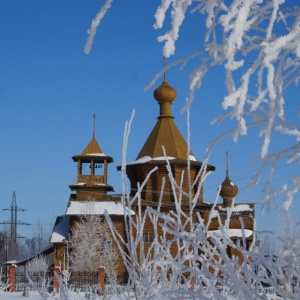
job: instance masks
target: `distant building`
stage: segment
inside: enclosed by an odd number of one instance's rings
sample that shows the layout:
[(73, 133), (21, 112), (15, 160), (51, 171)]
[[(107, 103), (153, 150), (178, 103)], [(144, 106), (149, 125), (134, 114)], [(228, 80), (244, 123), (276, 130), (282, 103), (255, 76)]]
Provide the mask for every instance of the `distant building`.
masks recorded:
[[(143, 211), (149, 206), (156, 208), (158, 204), (163, 177), (166, 181), (162, 199), (161, 211), (167, 213), (174, 208), (174, 196), (168, 176), (167, 165), (163, 151), (164, 147), (173, 175), (177, 183), (180, 183), (183, 170), (184, 174), (182, 187), (186, 192), (182, 199), (182, 210), (189, 211), (189, 188), (187, 172), (188, 168), (188, 161), (187, 156), (189, 155), (191, 181), (200, 180), (197, 176), (203, 163), (198, 161), (192, 151), (188, 149), (188, 145), (176, 125), (171, 112), (171, 105), (176, 97), (176, 90), (170, 86), (164, 77), (163, 83), (154, 91), (154, 97), (159, 105), (160, 112), (155, 125), (135, 161), (126, 165), (126, 170), (131, 186), (131, 195), (134, 196), (138, 188), (139, 183), (143, 182), (151, 170), (156, 166), (157, 169), (149, 178), (142, 191)], [(95, 214), (103, 215), (105, 209), (106, 209), (119, 233), (125, 237), (124, 216), (119, 196), (110, 193), (114, 191), (112, 186), (108, 184), (108, 172), (109, 164), (113, 162), (113, 158), (103, 153), (94, 136), (91, 141), (80, 155), (73, 156), (73, 160), (77, 163), (78, 170), (76, 183), (70, 185), (71, 192), (65, 215), (57, 218), (51, 238), (54, 250), (54, 265), (59, 266), (63, 269), (68, 267), (68, 252), (67, 241), (70, 231), (76, 221), (86, 208), (89, 199), (95, 199)], [(194, 209), (194, 213), (199, 212), (207, 224), (209, 214), (212, 219), (209, 228), (210, 232), (218, 233), (219, 225), (219, 219), (215, 217), (220, 215), (221, 223), (225, 222), (228, 208), (233, 205), (233, 212), (230, 222), (230, 228), (229, 232), (233, 240), (241, 238), (241, 229), (240, 218), (242, 218), (248, 247), (252, 244), (254, 227), (254, 204), (233, 204), (234, 198), (238, 192), (237, 186), (230, 181), (227, 164), (226, 176), (221, 188), (220, 194), (224, 202), (215, 206), (204, 201), (203, 187), (197, 195), (197, 184), (191, 192), (193, 197), (197, 196), (197, 203)], [(147, 251), (147, 242), (153, 240), (153, 228), (150, 221), (146, 220), (144, 233), (145, 245)], [(120, 257), (119, 268), (119, 274), (126, 277), (126, 270)], [(233, 250), (228, 248), (228, 256), (240, 255)], [(206, 171), (215, 171), (215, 166), (208, 165)]]
[(28, 248), (28, 255), (30, 256), (35, 255), (35, 254), (40, 252), (40, 251), (48, 246), (49, 246), (49, 240), (46, 240), (42, 238), (38, 237), (33, 237), (31, 238), (25, 239), (25, 243), (24, 243)]

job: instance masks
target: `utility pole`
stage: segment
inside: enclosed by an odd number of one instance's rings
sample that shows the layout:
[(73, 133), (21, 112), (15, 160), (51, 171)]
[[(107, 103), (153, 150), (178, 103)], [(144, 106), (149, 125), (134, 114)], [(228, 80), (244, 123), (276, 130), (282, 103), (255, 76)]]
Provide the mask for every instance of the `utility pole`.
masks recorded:
[(20, 211), (25, 211), (27, 210), (18, 207), (17, 205), (16, 198), (16, 194), (14, 190), (13, 194), (11, 206), (10, 208), (2, 209), (4, 210), (2, 211), (7, 210), (11, 211), (11, 220), (2, 222), (0, 224), (3, 224), (10, 225), (10, 232), (9, 243), (6, 244), (9, 244), (9, 259), (16, 259), (17, 257), (17, 230), (17, 226), (20, 225), (31, 225), (31, 224), (20, 221), (18, 221), (17, 216), (17, 212)]

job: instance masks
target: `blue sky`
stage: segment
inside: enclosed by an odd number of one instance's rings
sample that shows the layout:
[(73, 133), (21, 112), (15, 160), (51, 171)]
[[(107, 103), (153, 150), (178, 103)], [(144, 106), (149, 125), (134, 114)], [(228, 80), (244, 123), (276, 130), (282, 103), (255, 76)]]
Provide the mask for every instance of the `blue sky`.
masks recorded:
[[(70, 193), (69, 185), (76, 182), (77, 166), (70, 157), (81, 153), (92, 137), (93, 129), (93, 113), (97, 115), (96, 137), (103, 151), (115, 159), (109, 170), (109, 184), (113, 185), (117, 193), (121, 193), (121, 174), (115, 169), (121, 162), (124, 125), (134, 109), (136, 110), (130, 137), (127, 161), (134, 161), (155, 123), (159, 112), (157, 104), (153, 97), (153, 90), (161, 83), (161, 79), (148, 91), (143, 90), (163, 66), (162, 53), (162, 44), (157, 42), (157, 37), (167, 29), (153, 30), (154, 14), (160, 1), (115, 1), (99, 26), (90, 55), (83, 54), (83, 50), (91, 22), (105, 1), (95, 0), (85, 1), (81, 0), (65, 1), (1, 0), (0, 5), (0, 101), (1, 105), (0, 116), (0, 178), (1, 182), (0, 197), (1, 208), (10, 208), (13, 191), (16, 191), (18, 206), (27, 210), (18, 214), (19, 221), (30, 222), (32, 226), (18, 226), (18, 234), (31, 237), (34, 226), (39, 222), (50, 225), (57, 215), (64, 214)], [(230, 178), (240, 187), (236, 202), (257, 202), (261, 197), (262, 183), (250, 190), (245, 189), (246, 181), (256, 173), (258, 165), (250, 162), (252, 157), (259, 155), (261, 143), (257, 136), (257, 130), (252, 130), (236, 144), (229, 138), (222, 141), (213, 152), (209, 163), (216, 166), (216, 172), (205, 181), (204, 193), (205, 201), (214, 202), (218, 186), (225, 178), (225, 151), (229, 151)], [(226, 91), (224, 83), (224, 71), (217, 69), (207, 75), (191, 107), (191, 147), (198, 160), (203, 160), (209, 142), (235, 125), (227, 121), (220, 126), (209, 123), (222, 112), (221, 102)], [(203, 48), (203, 20), (197, 14), (189, 16), (182, 29), (175, 56), (169, 59), (169, 63)], [(167, 74), (167, 80), (177, 91), (177, 98), (172, 107), (175, 122), (186, 138), (186, 113), (179, 113), (188, 94), (188, 74), (193, 68), (193, 64), (188, 64), (184, 70), (174, 66)], [(260, 208), (258, 204), (257, 209), (257, 225), (259, 230), (277, 228), (278, 210), (259, 218)], [(289, 176), (284, 163), (274, 177), (274, 183), (278, 185)], [(274, 137), (272, 147), (288, 142), (279, 135)], [(300, 208), (296, 198), (291, 209), (296, 218)], [(0, 222), (10, 220), (9, 212), (1, 211)], [(295, 106), (286, 106), (287, 113), (296, 118)], [(291, 98), (295, 92), (289, 91)]]

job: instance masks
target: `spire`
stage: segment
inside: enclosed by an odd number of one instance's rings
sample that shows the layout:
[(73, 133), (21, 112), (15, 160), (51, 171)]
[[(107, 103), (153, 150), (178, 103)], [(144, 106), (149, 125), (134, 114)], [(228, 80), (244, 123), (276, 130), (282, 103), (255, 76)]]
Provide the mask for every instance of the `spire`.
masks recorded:
[(96, 114), (94, 113), (93, 117), (94, 121), (93, 126), (93, 138), (95, 138), (96, 130)]
[(226, 177), (229, 177), (228, 164), (228, 151), (226, 151)]
[(234, 196), (235, 197), (238, 193), (238, 187), (233, 183), (229, 177), (228, 157), (228, 153), (226, 150), (226, 177), (221, 186), (220, 195), (223, 198), (225, 207), (226, 206), (231, 206), (231, 204)]
[[(163, 57), (164, 63), (164, 70), (166, 67), (166, 59), (167, 58)], [(164, 72), (164, 81), (166, 81), (166, 69)]]

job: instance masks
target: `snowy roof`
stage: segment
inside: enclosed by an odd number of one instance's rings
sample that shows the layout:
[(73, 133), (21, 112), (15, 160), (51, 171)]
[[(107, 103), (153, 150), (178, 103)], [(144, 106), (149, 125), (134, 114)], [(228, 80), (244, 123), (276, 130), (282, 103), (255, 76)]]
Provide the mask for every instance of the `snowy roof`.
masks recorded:
[[(229, 237), (243, 237), (243, 233), (246, 238), (250, 237), (253, 233), (253, 231), (252, 230), (244, 229), (245, 230), (239, 229), (227, 229), (226, 228), (225, 233), (229, 235)], [(208, 236), (212, 236), (214, 235), (219, 237), (223, 236), (223, 232), (222, 232), (219, 230), (210, 230)]]
[[(254, 208), (247, 204), (236, 204), (232, 209), (233, 212), (249, 211), (253, 211), (254, 209)], [(231, 210), (231, 207), (225, 207), (219, 206), (218, 209), (223, 211), (227, 211)]]
[[(94, 202), (92, 203), (93, 207), (92, 212), (97, 215), (103, 215), (106, 210), (109, 215), (124, 215), (124, 207), (120, 202), (108, 201), (102, 201), (100, 202)], [(69, 201), (69, 205), (67, 208), (66, 215), (80, 215), (89, 214), (91, 210), (91, 203), (88, 201)], [(131, 215), (135, 215), (134, 211), (131, 210)]]
[(69, 217), (65, 216), (58, 216), (57, 219), (53, 229), (52, 234), (50, 239), (50, 243), (58, 243), (62, 242), (68, 237), (69, 233)]
[(102, 156), (106, 157), (107, 155), (103, 153), (88, 153), (85, 155), (90, 156)]
[(213, 217), (217, 217), (219, 214), (223, 214), (226, 212), (230, 212), (235, 215), (239, 215), (238, 213), (246, 212), (250, 212), (249, 217), (251, 214), (251, 212), (254, 212), (254, 207), (251, 206), (247, 204), (237, 204), (233, 207), (224, 207), (221, 205), (217, 206), (215, 209), (211, 209), (210, 213), (210, 217), (215, 218)]
[[(130, 163), (128, 163), (128, 165), (139, 164), (146, 163), (150, 161), (160, 161), (173, 160), (177, 158), (171, 156), (170, 157), (168, 156), (155, 157), (153, 158), (149, 156), (145, 156), (138, 159), (137, 160)], [(191, 161), (196, 161), (196, 160), (195, 156), (191, 155), (189, 155), (190, 162)]]
[[(78, 182), (76, 183), (71, 185), (74, 186), (83, 186), (89, 184), (87, 185), (91, 185), (91, 183), (91, 182)], [(93, 184), (99, 186), (106, 186), (110, 187), (111, 186), (103, 183), (99, 183), (93, 182), (92, 183)]]

